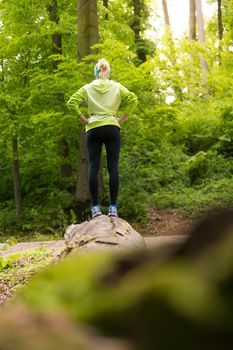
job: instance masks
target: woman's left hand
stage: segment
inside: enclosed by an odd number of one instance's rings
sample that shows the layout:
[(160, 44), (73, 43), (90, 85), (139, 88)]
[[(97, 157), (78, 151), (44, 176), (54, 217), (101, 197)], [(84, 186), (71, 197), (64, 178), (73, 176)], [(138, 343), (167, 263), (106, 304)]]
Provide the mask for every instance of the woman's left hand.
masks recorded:
[(81, 114), (79, 117), (81, 122), (85, 125), (87, 125), (89, 122), (87, 118), (83, 115)]

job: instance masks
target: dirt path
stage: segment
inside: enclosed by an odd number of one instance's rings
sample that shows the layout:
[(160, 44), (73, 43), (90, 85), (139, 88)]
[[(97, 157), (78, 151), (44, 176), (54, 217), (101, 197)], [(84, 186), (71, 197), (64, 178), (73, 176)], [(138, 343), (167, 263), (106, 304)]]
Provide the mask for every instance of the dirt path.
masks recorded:
[[(19, 252), (36, 248), (45, 247), (49, 249), (52, 248), (56, 249), (59, 252), (65, 249), (65, 241), (63, 240), (57, 240), (59, 241), (54, 241), (32, 242), (28, 242), (18, 243), (12, 246), (9, 246), (8, 249), (4, 250), (2, 249), (4, 245), (0, 243), (0, 256), (7, 255)], [(150, 248), (154, 246), (159, 246), (168, 244), (173, 243), (181, 243), (187, 237), (184, 235), (174, 235), (170, 236), (164, 236), (148, 237), (144, 237), (147, 249), (148, 248)]]
[(4, 249), (3, 251), (5, 244), (0, 244), (0, 255), (6, 255), (23, 251), (31, 249), (43, 247), (50, 248), (54, 248), (58, 250), (58, 251), (62, 251), (65, 247), (65, 243), (64, 240), (59, 240), (57, 241), (52, 241), (32, 242), (26, 242), (18, 243), (12, 246), (9, 246), (6, 250)]

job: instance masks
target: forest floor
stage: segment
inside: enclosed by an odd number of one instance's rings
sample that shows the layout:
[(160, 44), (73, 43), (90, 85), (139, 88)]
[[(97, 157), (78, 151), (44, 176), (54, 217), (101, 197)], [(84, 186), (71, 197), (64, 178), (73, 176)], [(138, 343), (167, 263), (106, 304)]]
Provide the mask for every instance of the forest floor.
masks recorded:
[[(185, 235), (189, 234), (191, 229), (198, 221), (198, 219), (191, 218), (183, 216), (179, 211), (174, 209), (166, 210), (158, 210), (152, 209), (148, 212), (149, 220), (147, 223), (132, 223), (133, 228), (137, 230), (145, 239), (146, 243), (149, 242), (149, 245), (156, 243), (162, 242), (166, 243), (171, 236), (171, 240), (175, 239), (175, 236)], [(38, 242), (34, 240), (29, 242), (20, 242), (11, 246), (9, 246), (7, 250), (1, 250), (1, 243), (0, 246), (0, 255), (7, 255), (18, 252), (30, 249), (37, 248), (42, 247), (40, 248), (56, 249), (58, 252), (65, 248), (64, 240), (60, 240), (38, 241)]]
[[(38, 242), (34, 241), (28, 242), (22, 242), (9, 246), (5, 249), (4, 244), (0, 244), (0, 258), (7, 259), (11, 256), (14, 262), (0, 271), (0, 305), (11, 298), (19, 287), (26, 284), (31, 278), (45, 266), (51, 263), (60, 253), (65, 247), (64, 240), (54, 240), (52, 241), (42, 241)], [(145, 224), (131, 224), (144, 238), (147, 247), (163, 245), (162, 244), (182, 242), (189, 233), (192, 227), (197, 223), (197, 219), (189, 218), (183, 216), (176, 210), (163, 210), (159, 211), (155, 210), (150, 210), (149, 215), (149, 221)]]
[(175, 209), (161, 210), (150, 209), (148, 213), (149, 219), (148, 223), (142, 225), (142, 224), (134, 226), (142, 236), (147, 237), (169, 236), (180, 235), (187, 235), (190, 231), (198, 222), (198, 218), (194, 218), (186, 217), (179, 212), (179, 211)]

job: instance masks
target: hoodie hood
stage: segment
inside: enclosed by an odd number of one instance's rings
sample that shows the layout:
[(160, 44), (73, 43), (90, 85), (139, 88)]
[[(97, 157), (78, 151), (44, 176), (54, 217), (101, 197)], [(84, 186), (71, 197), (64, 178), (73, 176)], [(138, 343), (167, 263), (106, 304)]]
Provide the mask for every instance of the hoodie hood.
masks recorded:
[(104, 94), (108, 92), (112, 88), (113, 84), (113, 82), (112, 80), (108, 80), (98, 79), (93, 81), (89, 84), (87, 85), (95, 91), (100, 94)]

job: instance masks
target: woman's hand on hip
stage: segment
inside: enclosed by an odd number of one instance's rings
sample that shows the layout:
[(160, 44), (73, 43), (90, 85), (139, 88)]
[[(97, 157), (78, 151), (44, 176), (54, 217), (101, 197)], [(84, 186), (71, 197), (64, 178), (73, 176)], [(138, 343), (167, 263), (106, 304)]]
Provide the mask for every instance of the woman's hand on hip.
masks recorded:
[(120, 124), (126, 121), (128, 118), (129, 117), (128, 114), (123, 114), (119, 119), (118, 117), (118, 121)]
[(87, 125), (89, 122), (87, 118), (83, 115), (81, 114), (79, 117), (81, 122), (85, 125)]

